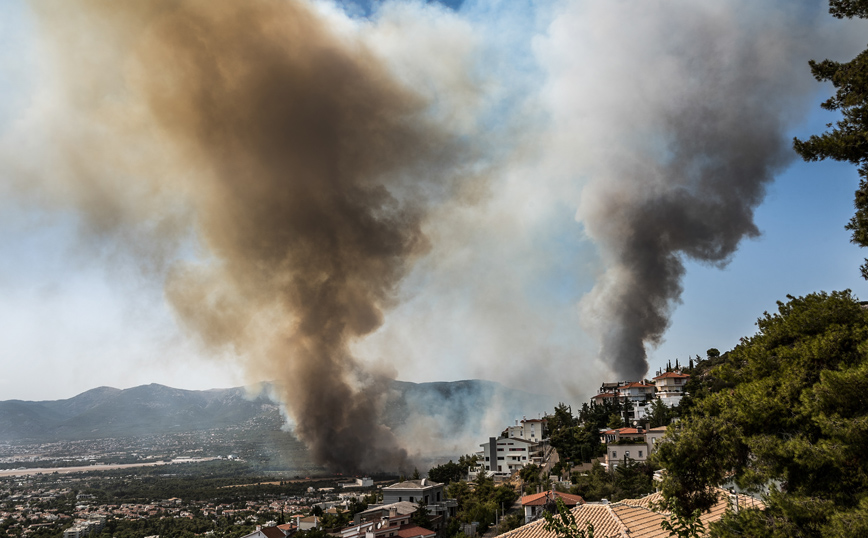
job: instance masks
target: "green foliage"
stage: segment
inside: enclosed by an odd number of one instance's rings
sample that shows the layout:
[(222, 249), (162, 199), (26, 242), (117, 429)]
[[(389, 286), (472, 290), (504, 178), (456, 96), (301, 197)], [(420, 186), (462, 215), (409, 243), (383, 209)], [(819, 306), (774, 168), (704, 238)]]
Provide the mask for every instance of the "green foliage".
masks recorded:
[(473, 482), (472, 486), (466, 482), (454, 482), (447, 487), (447, 495), (451, 498), (455, 498), (458, 502), (458, 513), (455, 520), (465, 523), (470, 523), (476, 521), (480, 522), (479, 532), (484, 533), (489, 527), (495, 523), (495, 513), (503, 508), (510, 507), (519, 496), (513, 488), (504, 485), (495, 487), (493, 477), (488, 477), (480, 473)]
[(866, 4), (864, 0), (830, 0), (830, 13), (837, 18), (846, 18), (859, 17), (864, 18), (868, 17), (868, 4)]
[(653, 473), (657, 469), (651, 462), (637, 462), (628, 459), (623, 465), (619, 465), (614, 471), (609, 471), (596, 461), (588, 473), (574, 472), (571, 477), (572, 485), (570, 492), (581, 496), (585, 501), (594, 502), (604, 499), (615, 501), (631, 498), (638, 498), (654, 492)]
[[(841, 112), (842, 119), (833, 124), (828, 124), (830, 130), (820, 135), (813, 135), (806, 141), (794, 138), (794, 150), (807, 161), (823, 160), (829, 158), (857, 165), (861, 183), (855, 194), (855, 214), (845, 228), (852, 232), (851, 241), (862, 247), (868, 246), (868, 135), (868, 49), (849, 62), (838, 62), (827, 59), (821, 62), (809, 61), (812, 73), (817, 80), (831, 82), (836, 90), (835, 95), (820, 105), (823, 109)], [(830, 13), (839, 18), (868, 17), (868, 6), (864, 0), (830, 0)], [(862, 276), (868, 280), (868, 258), (862, 266)]]
[(411, 516), (410, 520), (413, 524), (428, 530), (432, 529), (432, 521), (426, 505), (422, 499), (419, 499), (416, 510)]
[(524, 525), (525, 515), (520, 511), (510, 514), (502, 519), (498, 529), (498, 535), (520, 527)]
[(668, 518), (661, 522), (662, 529), (668, 531), (671, 536), (675, 536), (679, 538), (701, 538), (705, 536), (705, 528), (700, 518), (702, 514), (702, 510), (696, 509), (689, 513), (685, 513), (677, 503), (665, 501), (654, 507), (658, 510), (670, 512)]
[[(856, 528), (868, 504), (868, 461), (863, 452), (868, 443), (868, 408), (863, 390), (868, 379), (868, 316), (849, 291), (813, 294), (778, 304), (778, 313), (766, 313), (758, 321), (759, 333), (744, 340), (707, 374), (716, 382), (706, 385), (707, 392), (696, 398), (685, 417), (673, 427), (655, 454), (667, 471), (663, 492), (687, 514), (710, 507), (716, 499), (713, 487), (732, 478), (741, 487), (758, 491), (771, 487), (766, 514), (756, 515), (747, 510), (726, 518), (712, 530), (712, 535), (726, 536), (726, 529), (738, 528), (752, 536), (838, 536), (831, 529)], [(778, 483), (784, 493), (775, 491)]]
[(447, 484), (453, 482), (457, 482), (466, 477), (470, 468), (476, 466), (478, 462), (478, 456), (474, 455), (464, 455), (459, 458), (458, 464), (451, 460), (447, 463), (432, 467), (428, 472), (428, 478), (435, 482)]
[(609, 417), (609, 419), (606, 426), (610, 429), (617, 429), (625, 427), (624, 421), (621, 415), (613, 413)]
[(540, 474), (541, 470), (540, 467), (534, 464), (528, 464), (519, 471), (519, 475), (522, 481), (526, 483), (531, 483), (540, 481)]
[(573, 513), (567, 508), (562, 499), (556, 498), (556, 513), (554, 514), (547, 510), (543, 512), (543, 516), (546, 522), (544, 528), (546, 531), (551, 532), (560, 538), (594, 538), (594, 526), (590, 521), (586, 522), (585, 528), (581, 529)]
[(648, 424), (650, 428), (654, 428), (664, 426), (668, 426), (676, 415), (676, 411), (670, 408), (659, 399), (655, 399), (650, 405), (650, 411), (648, 415)]

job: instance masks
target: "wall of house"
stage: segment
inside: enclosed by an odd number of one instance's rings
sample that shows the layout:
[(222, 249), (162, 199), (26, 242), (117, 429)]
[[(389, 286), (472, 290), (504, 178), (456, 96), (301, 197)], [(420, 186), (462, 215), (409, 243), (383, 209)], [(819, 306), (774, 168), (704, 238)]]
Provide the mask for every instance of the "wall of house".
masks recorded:
[(649, 450), (647, 444), (642, 442), (631, 444), (607, 444), (606, 464), (613, 465), (623, 464), (626, 457), (628, 457), (632, 460), (638, 462), (643, 462), (647, 460)]

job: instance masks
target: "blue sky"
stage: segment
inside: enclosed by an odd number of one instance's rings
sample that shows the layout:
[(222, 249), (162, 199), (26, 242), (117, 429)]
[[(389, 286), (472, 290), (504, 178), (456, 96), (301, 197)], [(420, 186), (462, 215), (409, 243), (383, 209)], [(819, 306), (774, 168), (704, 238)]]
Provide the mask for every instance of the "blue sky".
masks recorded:
[[(411, 3), (405, 12), (394, 8), (402, 2), (344, 2), (356, 28), (406, 81), (427, 81), (422, 91), (436, 104), (432, 112), (487, 140), (480, 146), (492, 176), (489, 192), (476, 205), (436, 208), (427, 231), (433, 243), (431, 256), (419, 261), (401, 286), (401, 302), (388, 314), (382, 329), (355, 347), (364, 365), (385, 363), (400, 380), (429, 381), (486, 378), (529, 390), (560, 394), (571, 401), (584, 397), (608, 374), (604, 358), (598, 357), (595, 336), (584, 329), (578, 306), (607, 268), (599, 238), (591, 237), (579, 211), (583, 190), (601, 170), (591, 154), (574, 156), (569, 140), (590, 140), (582, 124), (616, 140), (631, 132), (617, 114), (594, 117), (593, 107), (571, 101), (570, 55), (605, 74), (607, 64), (631, 66), (624, 49), (600, 36), (568, 41), (556, 30), (586, 16), (584, 31), (632, 32), (630, 26), (605, 26), (617, 18), (603, 2), (478, 2), (442, 2), (447, 8)], [(0, 378), (0, 399), (50, 399), (68, 397), (99, 385), (126, 387), (153, 382), (193, 389), (238, 385), (258, 379), (240, 356), (201, 347), (196, 335), (185, 332), (163, 294), (163, 281), (136, 272), (130, 257), (116, 256), (117, 245), (103, 245), (86, 236), (77, 210), (50, 197), (40, 187), (52, 149), (39, 110), (54, 102), (51, 64), (26, 3), (15, 0), (0, 5), (0, 124), (5, 158), (0, 235), (0, 351), (6, 373)], [(676, 357), (683, 361), (712, 347), (727, 350), (755, 331), (755, 319), (787, 296), (849, 288), (858, 296), (867, 295), (858, 268), (864, 255), (845, 231), (858, 178), (853, 166), (837, 163), (805, 163), (795, 159), (775, 177), (753, 218), (762, 236), (743, 240), (724, 268), (687, 260), (680, 303), (673, 306), (670, 326), (660, 347), (647, 349), (650, 373)], [(793, 64), (783, 71), (806, 89), (787, 98), (794, 102), (783, 140), (819, 132), (836, 117), (818, 108), (830, 88), (811, 81), (806, 60), (833, 51), (848, 59), (863, 45), (864, 26), (804, 17), (792, 30), (768, 30), (770, 38), (809, 34), (804, 46), (816, 44), (818, 55), (800, 51), (785, 58)], [(419, 52), (401, 39), (436, 41), (445, 34), (448, 52), (414, 68)], [(623, 79), (612, 78), (607, 88), (587, 88), (591, 96), (632, 95)], [(639, 29), (655, 36), (658, 28), (691, 24), (691, 20), (668, 21), (663, 17)], [(697, 17), (737, 16), (740, 1), (722, 2), (719, 15), (697, 12)], [(34, 136), (30, 154), (11, 154), (23, 133)], [(473, 89), (466, 98), (454, 89), (464, 75)], [(759, 14), (773, 18), (780, 1)], [(419, 36), (428, 25), (438, 30)], [(399, 29), (386, 33), (386, 22)]]

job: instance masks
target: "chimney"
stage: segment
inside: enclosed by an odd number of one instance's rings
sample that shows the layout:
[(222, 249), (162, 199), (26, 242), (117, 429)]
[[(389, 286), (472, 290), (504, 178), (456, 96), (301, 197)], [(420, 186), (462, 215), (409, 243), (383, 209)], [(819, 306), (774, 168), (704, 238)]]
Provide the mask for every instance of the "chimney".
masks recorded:
[(260, 532), (261, 531), (261, 527), (262, 526), (258, 525), (256, 527), (256, 532)]
[(397, 516), (397, 507), (393, 506), (389, 508), (389, 518), (396, 518)]

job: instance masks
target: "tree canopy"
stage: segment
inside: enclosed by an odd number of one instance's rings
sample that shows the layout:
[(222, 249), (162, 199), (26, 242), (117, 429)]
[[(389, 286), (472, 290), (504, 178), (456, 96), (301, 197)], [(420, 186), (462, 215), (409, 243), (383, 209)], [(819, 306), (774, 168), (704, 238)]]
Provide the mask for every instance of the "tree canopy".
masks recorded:
[(710, 507), (716, 497), (715, 487), (731, 480), (744, 489), (767, 492), (767, 511), (743, 510), (711, 527), (711, 536), (868, 536), (868, 394), (868, 315), (849, 290), (841, 292), (816, 293), (778, 303), (778, 313), (765, 313), (757, 322), (759, 330), (755, 336), (745, 339), (704, 374), (704, 391), (658, 447), (657, 458), (667, 470), (663, 494), (678, 503), (685, 513)]
[[(842, 118), (834, 124), (828, 124), (830, 130), (820, 135), (812, 135), (806, 140), (794, 139), (794, 150), (807, 161), (830, 159), (851, 163), (857, 166), (861, 182), (855, 194), (855, 214), (845, 227), (852, 232), (851, 241), (862, 247), (868, 246), (868, 49), (848, 62), (838, 62), (827, 59), (820, 62), (812, 60), (808, 63), (814, 76), (818, 81), (830, 81), (836, 90), (834, 95), (820, 105), (823, 109), (841, 112)], [(868, 4), (863, 0), (830, 0), (830, 13), (837, 18), (868, 18)], [(863, 278), (868, 279), (868, 258), (861, 268)]]

